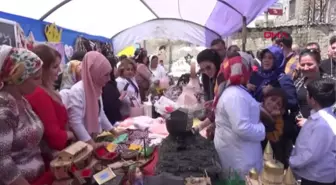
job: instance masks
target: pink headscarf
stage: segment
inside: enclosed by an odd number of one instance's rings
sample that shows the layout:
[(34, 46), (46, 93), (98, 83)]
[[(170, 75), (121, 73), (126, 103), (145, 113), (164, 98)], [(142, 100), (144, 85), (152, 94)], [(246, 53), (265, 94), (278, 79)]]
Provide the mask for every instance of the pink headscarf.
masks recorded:
[(85, 112), (85, 120), (87, 132), (91, 134), (94, 133), (99, 133), (99, 111), (98, 100), (102, 93), (103, 84), (102, 83), (106, 77), (106, 73), (112, 72), (112, 68), (108, 60), (101, 53), (94, 51), (90, 51), (84, 56), (82, 64), (82, 80), (84, 85), (85, 99), (86, 103)]

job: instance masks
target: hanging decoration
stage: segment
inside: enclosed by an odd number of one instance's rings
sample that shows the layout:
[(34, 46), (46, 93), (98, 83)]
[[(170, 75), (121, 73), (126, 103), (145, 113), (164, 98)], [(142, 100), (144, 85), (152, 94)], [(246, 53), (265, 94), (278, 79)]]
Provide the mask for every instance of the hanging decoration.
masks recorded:
[(119, 56), (124, 55), (129, 56), (133, 56), (136, 49), (134, 46), (129, 46), (125, 48), (116, 55)]
[(55, 43), (61, 42), (62, 35), (62, 31), (64, 30), (60, 29), (62, 28), (58, 29), (55, 23), (51, 23), (53, 24), (46, 25), (45, 28), (45, 35), (48, 42), (57, 42)]
[(91, 40), (81, 36), (77, 38), (75, 46), (75, 51), (86, 51), (84, 52), (93, 51), (97, 51), (102, 53), (103, 55), (108, 56), (113, 55), (112, 44), (107, 42), (103, 42), (95, 40)]
[(68, 61), (69, 60), (70, 60), (73, 55), (74, 51), (73, 47), (69, 45), (66, 45), (64, 46), (65, 50), (65, 55)]

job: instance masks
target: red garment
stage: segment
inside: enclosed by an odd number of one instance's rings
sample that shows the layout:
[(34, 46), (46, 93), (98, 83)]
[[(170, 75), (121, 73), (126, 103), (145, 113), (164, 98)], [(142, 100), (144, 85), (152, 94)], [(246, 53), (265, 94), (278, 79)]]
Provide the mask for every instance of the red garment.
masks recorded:
[(62, 105), (57, 102), (43, 89), (38, 86), (34, 92), (26, 97), (32, 107), (34, 111), (40, 118), (44, 126), (44, 139), (47, 143), (50, 148), (56, 150), (62, 150), (66, 147), (67, 143), (67, 135), (66, 126), (68, 122), (68, 116), (67, 111), (63, 104)]
[(146, 176), (153, 176), (155, 173), (155, 168), (157, 164), (159, 156), (159, 151), (157, 147), (156, 146), (152, 154), (153, 156), (153, 160), (151, 161), (143, 167), (143, 174)]
[(52, 184), (54, 180), (54, 179), (53, 175), (51, 171), (47, 171), (43, 173), (38, 179), (31, 183), (29, 184), (34, 185), (52, 185)]

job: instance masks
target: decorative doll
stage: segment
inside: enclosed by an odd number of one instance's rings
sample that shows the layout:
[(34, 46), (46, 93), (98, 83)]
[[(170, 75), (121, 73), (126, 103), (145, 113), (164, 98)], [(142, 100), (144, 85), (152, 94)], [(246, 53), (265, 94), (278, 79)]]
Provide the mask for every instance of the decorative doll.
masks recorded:
[(134, 165), (130, 166), (130, 167), (128, 171), (128, 176), (127, 185), (143, 185), (143, 175), (139, 167), (135, 165)]

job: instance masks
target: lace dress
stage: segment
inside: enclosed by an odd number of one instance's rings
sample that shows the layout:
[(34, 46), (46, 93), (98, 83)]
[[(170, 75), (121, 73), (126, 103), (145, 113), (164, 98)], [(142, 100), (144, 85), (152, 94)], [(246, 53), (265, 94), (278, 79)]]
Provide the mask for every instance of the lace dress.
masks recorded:
[(20, 105), (10, 94), (0, 91), (0, 168), (0, 185), (5, 185), (10, 184), (14, 181), (21, 175), (31, 183), (44, 173), (45, 169), (39, 145), (43, 135), (44, 128), (40, 120), (32, 110), (28, 102), (24, 99), (22, 100)]

